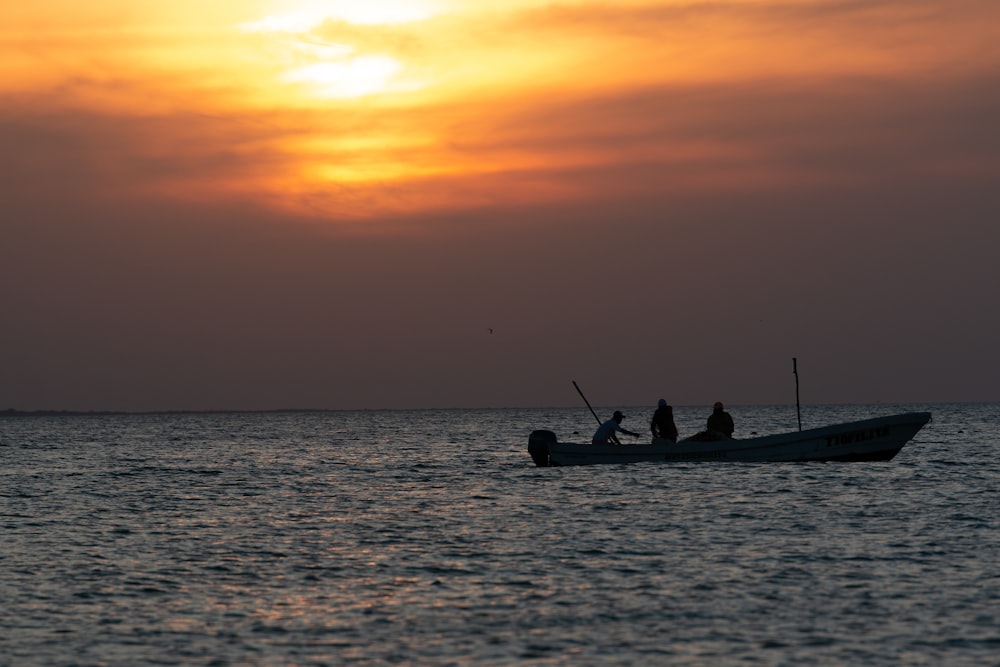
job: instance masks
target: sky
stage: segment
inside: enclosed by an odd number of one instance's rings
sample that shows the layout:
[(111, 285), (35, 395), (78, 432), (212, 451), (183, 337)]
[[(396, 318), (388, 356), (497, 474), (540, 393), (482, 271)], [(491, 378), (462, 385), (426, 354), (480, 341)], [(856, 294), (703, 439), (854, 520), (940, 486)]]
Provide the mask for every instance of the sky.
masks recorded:
[(1000, 401), (1000, 186), (1000, 5), (994, 0), (727, 0), (712, 1), (368, 0), (364, 3), (302, 0), (37, 0), (0, 9), (0, 409), (128, 410), (387, 409), (576, 406), (575, 379), (595, 406), (754, 404), (795, 403), (792, 358), (797, 358), (802, 403), (919, 403)]

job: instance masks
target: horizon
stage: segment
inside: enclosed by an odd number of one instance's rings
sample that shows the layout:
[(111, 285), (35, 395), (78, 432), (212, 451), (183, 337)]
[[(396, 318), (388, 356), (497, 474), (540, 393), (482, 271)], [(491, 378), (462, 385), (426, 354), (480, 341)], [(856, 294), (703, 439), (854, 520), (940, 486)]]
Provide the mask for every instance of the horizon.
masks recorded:
[[(148, 410), (137, 411), (96, 409), (92, 410), (38, 409), (22, 409), (12, 408), (0, 409), (0, 416), (83, 416), (92, 415), (123, 416), (205, 414), (253, 414), (366, 412), (374, 412), (499, 411), (581, 410), (589, 414), (587, 406), (553, 405), (548, 406), (466, 407), (373, 408), (288, 408), (232, 409)], [(980, 401), (945, 402), (917, 402), (830, 403), (799, 403), (802, 408), (842, 407), (901, 406), (996, 405), (1000, 402)], [(726, 405), (725, 410), (784, 407), (795, 408), (796, 403), (735, 403)], [(638, 405), (617, 405), (595, 406), (595, 409), (610, 411), (617, 410), (645, 410), (654, 411), (656, 406)], [(710, 412), (712, 404), (671, 404), (671, 408), (684, 410), (703, 409)]]

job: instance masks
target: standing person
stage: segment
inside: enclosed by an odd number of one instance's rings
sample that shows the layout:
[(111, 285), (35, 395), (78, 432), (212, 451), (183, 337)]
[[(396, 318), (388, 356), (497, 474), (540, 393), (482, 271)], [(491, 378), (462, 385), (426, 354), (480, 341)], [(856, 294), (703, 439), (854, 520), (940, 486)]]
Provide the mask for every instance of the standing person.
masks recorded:
[(658, 406), (652, 417), (650, 428), (654, 439), (659, 438), (676, 442), (678, 437), (678, 432), (673, 417), (672, 406), (668, 405), (665, 400), (661, 398), (658, 402)]
[(630, 431), (620, 426), (621, 421), (626, 417), (621, 411), (614, 411), (612, 418), (601, 424), (595, 433), (592, 440), (592, 444), (608, 444), (611, 438), (615, 432), (621, 432), (638, 438), (640, 434)]
[(734, 431), (734, 423), (730, 414), (724, 410), (724, 405), (720, 402), (716, 402), (713, 407), (713, 413), (707, 418), (707, 431), (712, 432), (720, 433), (732, 439)]

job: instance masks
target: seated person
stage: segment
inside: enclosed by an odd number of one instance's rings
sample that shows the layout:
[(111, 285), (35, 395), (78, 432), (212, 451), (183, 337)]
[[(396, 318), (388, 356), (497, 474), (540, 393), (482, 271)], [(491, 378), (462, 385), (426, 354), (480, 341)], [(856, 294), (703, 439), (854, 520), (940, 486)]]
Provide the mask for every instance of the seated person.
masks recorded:
[(707, 430), (710, 432), (720, 433), (732, 439), (734, 431), (734, 423), (730, 414), (724, 411), (722, 402), (716, 402), (712, 413), (707, 420)]

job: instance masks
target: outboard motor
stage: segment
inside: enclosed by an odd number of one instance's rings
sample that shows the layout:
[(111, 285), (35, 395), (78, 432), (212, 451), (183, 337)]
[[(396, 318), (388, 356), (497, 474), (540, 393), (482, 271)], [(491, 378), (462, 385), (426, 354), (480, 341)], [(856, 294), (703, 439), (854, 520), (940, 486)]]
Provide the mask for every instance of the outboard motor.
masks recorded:
[(558, 442), (556, 436), (552, 431), (546, 430), (535, 430), (530, 434), (528, 451), (536, 465), (540, 467), (550, 467), (549, 450), (549, 444)]

